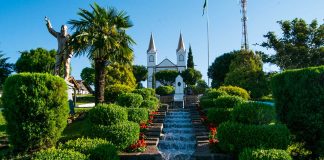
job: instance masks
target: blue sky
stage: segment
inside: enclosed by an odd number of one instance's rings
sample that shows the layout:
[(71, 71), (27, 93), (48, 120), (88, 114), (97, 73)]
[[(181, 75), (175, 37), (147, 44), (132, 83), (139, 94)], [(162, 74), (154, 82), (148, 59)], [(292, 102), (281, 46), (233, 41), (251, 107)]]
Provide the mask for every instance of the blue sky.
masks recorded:
[[(175, 63), (176, 57), (176, 48), (181, 30), (187, 50), (191, 43), (196, 68), (201, 71), (206, 81), (207, 79), (207, 52), (206, 17), (202, 15), (202, 7), (205, 0), (90, 0), (21, 0), (0, 0), (0, 50), (8, 57), (10, 57), (10, 62), (14, 63), (20, 55), (19, 51), (30, 50), (38, 47), (42, 47), (48, 49), (57, 49), (57, 44), (56, 39), (49, 34), (45, 26), (44, 16), (48, 16), (51, 20), (54, 29), (58, 30), (61, 25), (66, 23), (69, 19), (78, 19), (77, 13), (79, 8), (90, 9), (89, 5), (96, 1), (100, 6), (114, 7), (120, 10), (126, 11), (134, 25), (126, 32), (137, 42), (133, 47), (135, 56), (134, 64), (146, 65), (146, 51), (148, 47), (149, 39), (151, 32), (154, 34), (155, 43), (158, 51), (157, 61), (161, 62), (164, 58), (168, 58)], [(279, 25), (276, 22), (280, 20), (291, 20), (295, 18), (304, 18), (309, 24), (314, 18), (323, 23), (324, 16), (324, 0), (248, 0), (248, 29), (250, 48), (253, 50), (261, 50), (267, 53), (273, 53), (274, 52), (251, 44), (260, 43), (265, 40), (262, 36), (269, 31), (275, 31), (278, 35), (280, 31)], [(209, 0), (210, 44), (210, 65), (215, 58), (223, 54), (240, 48), (242, 35), (241, 34), (241, 19), (240, 6), (237, 0)], [(72, 75), (80, 80), (80, 72), (85, 67), (90, 66), (89, 60), (85, 57), (72, 57)], [(275, 66), (266, 66), (265, 71), (275, 69)]]

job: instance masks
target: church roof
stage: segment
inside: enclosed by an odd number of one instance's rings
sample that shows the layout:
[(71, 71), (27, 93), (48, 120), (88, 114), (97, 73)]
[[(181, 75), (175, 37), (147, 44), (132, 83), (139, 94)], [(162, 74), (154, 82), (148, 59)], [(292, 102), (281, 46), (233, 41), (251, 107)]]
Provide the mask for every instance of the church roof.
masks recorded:
[(147, 52), (148, 53), (155, 53), (156, 51), (155, 45), (153, 37), (153, 34), (151, 33), (149, 45)]
[(176, 52), (180, 52), (178, 51), (182, 50), (184, 51), (185, 50), (185, 46), (183, 40), (182, 35), (180, 32), (179, 42), (178, 43), (178, 47), (176, 51)]
[(168, 59), (166, 57), (162, 62), (157, 65), (156, 67), (175, 67), (177, 66)]

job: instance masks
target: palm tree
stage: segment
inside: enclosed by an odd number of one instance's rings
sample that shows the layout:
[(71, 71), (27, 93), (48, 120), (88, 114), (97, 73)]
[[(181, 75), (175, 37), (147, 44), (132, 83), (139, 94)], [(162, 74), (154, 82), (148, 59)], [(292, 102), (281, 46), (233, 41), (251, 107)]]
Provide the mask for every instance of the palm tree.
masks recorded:
[(70, 20), (68, 23), (72, 25), (72, 29), (75, 29), (76, 31), (70, 38), (69, 46), (74, 50), (76, 56), (86, 55), (90, 60), (94, 61), (95, 67), (95, 102), (96, 104), (104, 102), (104, 98), (105, 78), (106, 72), (105, 67), (110, 63), (115, 62), (122, 63), (126, 63), (130, 64), (133, 59), (133, 51), (130, 46), (135, 43), (131, 37), (126, 34), (125, 29), (132, 27), (132, 23), (130, 22), (129, 18), (124, 11), (119, 12), (113, 8), (104, 8), (94, 3), (94, 5), (90, 5), (92, 9), (92, 13), (82, 8), (78, 13), (81, 19), (77, 20)]

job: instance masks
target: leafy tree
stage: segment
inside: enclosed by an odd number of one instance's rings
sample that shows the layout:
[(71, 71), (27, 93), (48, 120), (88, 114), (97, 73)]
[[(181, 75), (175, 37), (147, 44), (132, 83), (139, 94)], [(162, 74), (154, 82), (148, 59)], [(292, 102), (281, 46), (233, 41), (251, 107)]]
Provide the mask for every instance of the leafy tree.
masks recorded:
[(133, 65), (133, 73), (136, 79), (136, 83), (140, 83), (141, 81), (145, 81), (147, 79), (148, 75), (148, 71), (146, 67), (142, 65)]
[(13, 64), (7, 62), (8, 58), (9, 59), (8, 57), (4, 57), (4, 54), (1, 54), (2, 52), (0, 51), (0, 88), (2, 88), (2, 84), (4, 83), (6, 79), (13, 71)]
[(266, 77), (263, 71), (262, 70), (262, 65), (263, 65), (260, 57), (252, 52), (253, 51), (249, 51), (241, 50), (243, 51), (239, 52), (231, 62), (229, 72), (226, 74), (225, 83), (223, 84), (237, 86), (245, 89), (251, 92), (251, 97), (254, 98), (259, 98), (268, 93), (268, 83), (266, 79)]
[(175, 81), (176, 77), (179, 75), (178, 71), (174, 70), (163, 70), (161, 71), (160, 71), (156, 73), (155, 74), (155, 79), (161, 83), (161, 84), (166, 86), (167, 85), (172, 86)]
[(195, 85), (199, 79), (200, 80), (202, 78), (202, 74), (200, 73), (201, 72), (192, 68), (187, 68), (186, 70), (182, 71), (180, 75), (182, 76), (184, 82), (188, 85)]
[(94, 61), (95, 75), (95, 102), (96, 104), (104, 102), (104, 98), (105, 78), (107, 72), (106, 67), (109, 63), (114, 62), (118, 62), (122, 64), (130, 64), (133, 59), (133, 52), (130, 46), (135, 43), (131, 37), (126, 34), (126, 29), (132, 27), (132, 23), (130, 22), (129, 18), (124, 11), (120, 12), (113, 8), (107, 9), (98, 5), (95, 3), (89, 7), (93, 8), (91, 12), (81, 8), (78, 14), (81, 18), (78, 20), (70, 20), (68, 23), (72, 25), (72, 29), (74, 29), (77, 31), (71, 36), (71, 40), (69, 43), (70, 47), (72, 47), (75, 52), (75, 56), (87, 55), (88, 58)]
[(85, 68), (81, 71), (81, 75), (80, 75), (82, 80), (87, 84), (89, 85), (93, 85), (95, 81), (95, 70), (93, 68), (87, 67)]
[(297, 19), (297, 18), (291, 21), (280, 21), (278, 22), (283, 32), (282, 37), (278, 38), (274, 32), (269, 32), (263, 37), (267, 38), (267, 42), (263, 42), (261, 46), (268, 48), (274, 49), (276, 53), (274, 57), (274, 61), (280, 68), (284, 69), (305, 68), (305, 67), (323, 65), (324, 63), (324, 27), (324, 23), (318, 26), (318, 22), (314, 19), (309, 25), (302, 19)]
[(132, 88), (135, 88), (136, 86), (136, 80), (133, 74), (131, 65), (125, 64), (112, 63), (106, 67), (107, 72), (106, 77), (106, 85), (109, 85), (120, 84), (128, 86)]
[(192, 51), (191, 46), (190, 44), (189, 49), (187, 63), (187, 68), (191, 68), (194, 69), (194, 64)]
[(25, 51), (21, 52), (20, 51), (21, 55), (16, 62), (15, 67), (15, 71), (19, 73), (22, 72), (30, 72), (49, 73), (53, 73), (54, 71), (56, 50), (51, 50), (49, 51), (43, 48), (38, 48), (36, 49), (32, 49), (29, 51)]
[(208, 69), (208, 77), (212, 79), (212, 87), (215, 88), (220, 86), (224, 84), (224, 80), (226, 76), (226, 75), (229, 71), (230, 66), (231, 62), (235, 57), (236, 54), (240, 52), (241, 51), (231, 51), (233, 52), (226, 53), (216, 58), (212, 64)]

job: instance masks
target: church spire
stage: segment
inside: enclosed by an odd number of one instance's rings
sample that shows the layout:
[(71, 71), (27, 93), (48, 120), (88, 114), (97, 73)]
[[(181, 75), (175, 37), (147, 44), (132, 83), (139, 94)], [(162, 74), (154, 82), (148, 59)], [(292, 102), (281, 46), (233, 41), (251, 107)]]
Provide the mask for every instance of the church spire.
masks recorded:
[(151, 33), (149, 46), (147, 52), (148, 53), (155, 53), (156, 51), (155, 45), (153, 37), (153, 34)]
[(179, 42), (178, 43), (178, 47), (176, 51), (177, 52), (181, 50), (181, 49), (184, 50), (185, 50), (184, 41), (183, 43), (182, 33), (180, 32)]

